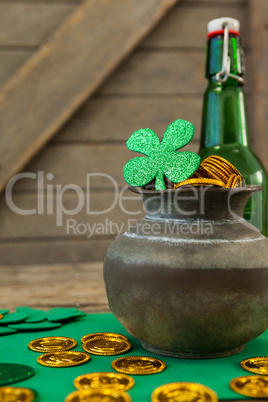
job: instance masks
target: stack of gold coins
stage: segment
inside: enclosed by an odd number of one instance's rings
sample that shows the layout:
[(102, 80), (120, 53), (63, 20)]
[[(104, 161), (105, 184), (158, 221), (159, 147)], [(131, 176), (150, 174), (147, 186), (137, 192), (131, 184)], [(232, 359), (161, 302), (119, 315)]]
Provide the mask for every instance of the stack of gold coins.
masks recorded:
[(87, 335), (82, 338), (82, 346), (85, 351), (91, 354), (102, 356), (109, 356), (123, 354), (129, 351), (133, 347), (129, 341), (126, 337), (119, 334), (107, 333), (98, 333), (96, 334), (91, 334)]
[(188, 179), (178, 183), (173, 184), (173, 188), (177, 188), (186, 185), (199, 186), (201, 185), (206, 186), (211, 185), (228, 188), (242, 187), (246, 186), (243, 178), (239, 171), (227, 160), (219, 156), (215, 155), (211, 155), (202, 162), (199, 166), (196, 172)]
[(256, 357), (248, 358), (244, 360), (240, 363), (241, 367), (245, 370), (257, 374), (255, 375), (249, 375), (238, 377), (234, 379), (230, 382), (230, 386), (232, 390), (239, 394), (250, 397), (255, 398), (268, 398), (268, 356), (262, 356), (260, 357)]

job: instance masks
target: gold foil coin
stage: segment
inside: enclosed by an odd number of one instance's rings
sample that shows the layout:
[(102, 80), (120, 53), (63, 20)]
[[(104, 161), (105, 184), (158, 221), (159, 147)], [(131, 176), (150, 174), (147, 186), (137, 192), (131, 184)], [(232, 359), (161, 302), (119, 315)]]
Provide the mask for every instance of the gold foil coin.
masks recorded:
[(221, 166), (225, 166), (228, 170), (229, 168), (230, 173), (234, 173), (238, 175), (241, 175), (237, 168), (227, 160), (224, 158), (217, 155), (212, 155), (210, 156), (204, 160), (204, 162), (208, 160), (214, 160)]
[(88, 352), (95, 355), (102, 355), (106, 356), (117, 355), (125, 353), (129, 351), (132, 347), (129, 341), (122, 338), (114, 337), (107, 336), (107, 337), (97, 336), (88, 340), (82, 344), (83, 349)]
[(196, 383), (184, 382), (177, 382), (173, 383), (165, 384), (155, 389), (153, 393), (151, 398), (151, 402), (205, 402), (215, 402), (219, 401), (217, 394), (209, 388), (201, 384)]
[(34, 401), (35, 397), (35, 395), (33, 391), (27, 388), (15, 387), (1, 387), (0, 390), (0, 401), (3, 402), (30, 402)]
[(74, 366), (81, 365), (89, 361), (90, 360), (90, 356), (86, 353), (77, 351), (54, 351), (56, 352), (47, 353), (42, 355), (37, 358), (37, 362), (42, 365), (52, 367), (69, 367)]
[(91, 373), (82, 375), (78, 377), (74, 380), (74, 386), (78, 389), (115, 389), (119, 391), (126, 391), (130, 389), (134, 386), (134, 379), (127, 375), (119, 373), (107, 372), (99, 372), (95, 373)]
[(158, 373), (164, 370), (166, 366), (164, 362), (158, 359), (152, 357), (140, 356), (127, 356), (114, 360), (112, 363), (112, 368), (117, 371), (121, 373), (136, 375), (146, 375)]
[(175, 184), (175, 188), (177, 188), (186, 185), (200, 186), (201, 185), (215, 185), (220, 187), (224, 187), (224, 182), (220, 181), (222, 180), (218, 180), (207, 178), (191, 178)]
[(68, 395), (64, 402), (84, 402), (88, 401), (95, 402), (132, 402), (132, 400), (128, 394), (127, 393), (114, 390), (104, 389), (93, 389), (89, 390), (79, 390), (72, 393)]
[(128, 341), (128, 338), (125, 336), (121, 334), (108, 332), (101, 332), (99, 333), (94, 333), (86, 335), (81, 338), (81, 342), (83, 343), (92, 338), (101, 336), (102, 337), (107, 337), (120, 338), (124, 339)]
[(77, 346), (77, 342), (74, 339), (66, 337), (60, 336), (52, 336), (48, 337), (45, 337), (36, 339), (32, 341), (28, 344), (29, 349), (42, 353), (47, 352), (64, 350), (68, 350), (73, 348)]
[(254, 375), (250, 376), (244, 376), (238, 377), (230, 381), (230, 388), (237, 393), (241, 395), (248, 396), (254, 398), (267, 398), (268, 396), (268, 376), (258, 375)]
[(258, 374), (267, 375), (268, 373), (268, 357), (264, 356), (265, 357), (254, 357), (243, 360), (240, 364), (241, 364), (241, 367), (247, 371)]
[(245, 182), (242, 176), (238, 170), (231, 163), (225, 159), (216, 155), (211, 155), (202, 162), (201, 163), (195, 173), (189, 178), (181, 182), (176, 183), (172, 184), (172, 188), (177, 188), (186, 185), (199, 186), (201, 185), (206, 186), (211, 185), (228, 188), (243, 187), (245, 186)]
[(0, 320), (5, 316), (1, 314), (0, 314)]

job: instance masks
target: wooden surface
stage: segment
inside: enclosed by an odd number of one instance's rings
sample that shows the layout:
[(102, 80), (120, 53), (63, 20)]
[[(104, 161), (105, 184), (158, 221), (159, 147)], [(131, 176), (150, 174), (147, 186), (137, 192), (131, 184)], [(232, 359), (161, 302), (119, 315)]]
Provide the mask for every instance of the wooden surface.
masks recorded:
[(17, 72), (17, 70), (35, 53), (31, 50), (27, 49), (23, 48), (23, 49), (19, 48), (18, 50), (14, 51), (10, 49), (7, 48), (3, 49), (0, 48), (0, 57), (1, 61), (0, 66), (0, 87), (13, 75)]
[(1, 138), (0, 142), (1, 156), (0, 191), (4, 188), (9, 179), (21, 169), (43, 146), (97, 88), (103, 81), (131, 51), (177, 0), (147, 0), (145, 4), (137, 0), (122, 0), (115, 2), (111, 0), (87, 0), (81, 4), (52, 37), (21, 69), (18, 73), (2, 90), (0, 97), (0, 124)]
[(268, 4), (267, 0), (251, 0), (250, 7), (251, 13), (252, 31), (254, 34), (252, 37), (252, 54), (253, 66), (255, 73), (254, 77), (253, 92), (255, 107), (255, 132), (254, 134), (258, 136), (258, 142), (256, 145), (256, 149), (264, 164), (268, 172), (268, 138), (267, 134), (268, 118), (268, 103), (267, 99), (268, 95), (268, 82), (267, 77), (268, 55)]
[(16, 307), (23, 306), (27, 306), (46, 310), (55, 307), (76, 307), (87, 313), (96, 312), (109, 312), (108, 303), (103, 279), (102, 262), (98, 262), (87, 264), (70, 264), (33, 266), (18, 266), (10, 268), (9, 266), (0, 266), (0, 271), (1, 279), (0, 283), (1, 303), (1, 308), (6, 308), (14, 311)]
[[(142, 127), (150, 127), (161, 137), (167, 125), (178, 117), (192, 121), (196, 128), (194, 140), (187, 148), (197, 152), (199, 143), (203, 92), (206, 86), (204, 75), (206, 36), (206, 26), (209, 19), (224, 15), (236, 17), (241, 21), (243, 42), (247, 67), (247, 82), (246, 89), (248, 94), (250, 123), (254, 129), (253, 79), (251, 34), (249, 23), (251, 16), (248, 1), (235, 0), (181, 0), (140, 44), (138, 48), (126, 60), (103, 84), (101, 88), (62, 126), (52, 140), (24, 170), (35, 173), (42, 170), (45, 176), (51, 172), (54, 176), (51, 181), (45, 179), (45, 185), (53, 185), (55, 198), (55, 186), (75, 183), (85, 192), (86, 174), (100, 172), (112, 175), (121, 188), (124, 184), (122, 169), (124, 163), (135, 154), (126, 150), (125, 143), (132, 132)], [(62, 228), (55, 225), (56, 217), (50, 214), (37, 214), (29, 216), (18, 215), (10, 211), (2, 195), (0, 207), (0, 263), (9, 265), (24, 264), (47, 264), (101, 260), (115, 235), (109, 227), (105, 234), (96, 233), (89, 239), (85, 236), (66, 232), (66, 218), (73, 218), (82, 223), (103, 223), (105, 217), (89, 216), (83, 208), (77, 216), (65, 216)], [(37, 201), (37, 186), (35, 180), (20, 180), (15, 187), (14, 202), (22, 208), (35, 208)], [(105, 205), (114, 197), (112, 183), (107, 180), (95, 178), (92, 182), (91, 195), (94, 208)], [(121, 212), (118, 206), (106, 216), (115, 223), (127, 225), (132, 216)], [(75, 192), (67, 191), (63, 198), (66, 208), (74, 207), (76, 200)], [(21, 47), (2, 47), (2, 51), (8, 51), (14, 54), (22, 49), (33, 52), (37, 51), (22, 44)], [(260, 146), (260, 131), (252, 130), (252, 141), (256, 146)], [(45, 193), (45, 204), (51, 198)], [(16, 8), (19, 3), (7, 2)], [(34, 6), (43, 4), (40, 0)], [(24, 1), (28, 6), (34, 3)], [(40, 33), (34, 33), (37, 37), (41, 37)], [(49, 1), (43, 1), (47, 6)]]
[[(244, 5), (246, 2), (247, 4), (249, 0), (225, 0), (223, 1), (229, 5), (234, 5), (232, 4), (239, 5), (237, 4)], [(192, 3), (202, 3), (205, 1), (203, 0), (186, 0), (187, 2)], [(215, 0), (205, 0), (206, 3), (211, 5), (215, 5)]]
[(55, 4), (51, 5), (45, 4), (30, 4), (18, 3), (14, 8), (14, 5), (7, 3), (0, 3), (0, 46), (17, 47), (21, 46), (28, 47), (36, 47), (46, 40), (47, 40), (50, 35), (60, 24), (67, 17), (69, 13), (75, 9), (75, 5), (69, 4)]
[(25, 62), (35, 55), (39, 48), (53, 33), (67, 16), (72, 11), (78, 6), (79, 2), (75, 0), (72, 2), (65, 1), (59, 2), (53, 0), (53, 3), (47, 4), (47, 2), (35, 0), (34, 3), (16, 0), (15, 2), (9, 0), (4, 2), (0, 1), (0, 56), (1, 60), (0, 67), (0, 89), (10, 77), (12, 77)]
[(73, 4), (77, 5), (81, 3), (84, 0), (0, 0), (0, 3), (5, 3), (14, 4), (16, 5), (21, 3), (24, 4), (53, 4), (51, 5), (58, 4)]

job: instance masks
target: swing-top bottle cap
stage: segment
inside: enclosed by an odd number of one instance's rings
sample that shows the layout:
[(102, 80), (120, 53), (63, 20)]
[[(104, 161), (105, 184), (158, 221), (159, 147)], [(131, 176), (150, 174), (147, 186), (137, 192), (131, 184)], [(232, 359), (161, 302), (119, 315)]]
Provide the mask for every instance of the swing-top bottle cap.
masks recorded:
[(239, 35), (240, 26), (240, 22), (237, 20), (233, 18), (229, 17), (224, 17), (215, 19), (209, 21), (207, 26), (208, 32), (209, 35), (215, 32), (218, 32), (223, 30), (226, 23), (228, 24), (229, 31), (233, 31)]

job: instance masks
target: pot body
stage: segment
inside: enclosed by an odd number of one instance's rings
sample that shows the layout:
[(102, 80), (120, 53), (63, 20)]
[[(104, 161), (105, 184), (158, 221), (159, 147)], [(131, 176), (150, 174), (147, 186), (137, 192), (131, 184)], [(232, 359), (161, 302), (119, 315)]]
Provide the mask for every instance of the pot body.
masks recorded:
[(244, 207), (252, 192), (262, 190), (258, 185), (240, 189), (210, 188), (181, 188), (176, 191), (142, 191), (141, 195), (145, 204), (146, 216), (113, 242), (107, 252), (104, 263), (104, 276), (109, 304), (112, 312), (128, 331), (141, 341), (143, 347), (156, 354), (188, 358), (206, 358), (227, 356), (241, 351), (247, 342), (264, 332), (268, 326), (268, 239), (242, 218)]

